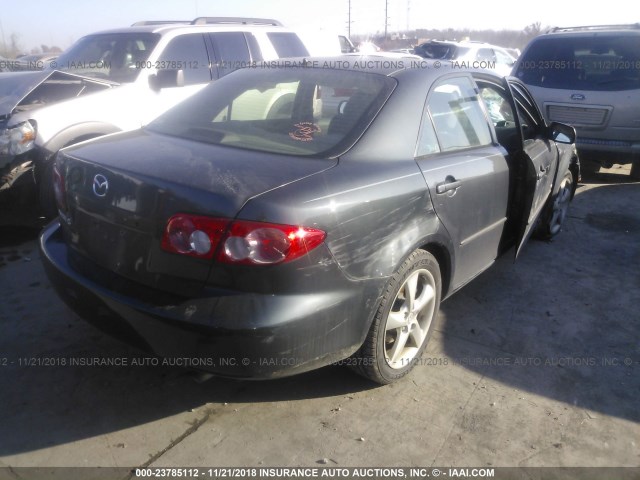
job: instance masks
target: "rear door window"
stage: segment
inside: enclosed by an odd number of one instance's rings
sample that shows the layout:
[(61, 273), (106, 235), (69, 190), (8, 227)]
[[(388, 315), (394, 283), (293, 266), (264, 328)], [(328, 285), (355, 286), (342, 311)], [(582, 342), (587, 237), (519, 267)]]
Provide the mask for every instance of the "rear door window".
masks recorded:
[(203, 35), (201, 34), (189, 34), (179, 36), (171, 40), (161, 55), (156, 63), (159, 69), (166, 70), (183, 70), (185, 85), (204, 83), (208, 83), (211, 79), (211, 75), (209, 63), (209, 59)]
[(433, 121), (440, 148), (443, 152), (492, 144), (491, 131), (472, 80), (468, 77), (448, 78), (436, 86), (429, 97), (428, 104), (428, 112)]
[(218, 68), (218, 74), (221, 77), (239, 68), (243, 68), (251, 64), (251, 57), (247, 41), (243, 32), (221, 32), (210, 34), (210, 37), (213, 43), (216, 55), (216, 64)]
[(280, 58), (310, 56), (308, 51), (298, 36), (292, 32), (272, 32), (267, 34), (268, 37), (272, 43), (276, 52)]

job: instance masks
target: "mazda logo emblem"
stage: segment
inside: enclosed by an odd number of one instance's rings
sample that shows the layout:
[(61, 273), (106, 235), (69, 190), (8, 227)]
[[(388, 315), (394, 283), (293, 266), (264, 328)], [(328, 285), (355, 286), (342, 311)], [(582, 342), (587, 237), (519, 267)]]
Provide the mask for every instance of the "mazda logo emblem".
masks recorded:
[(100, 197), (104, 197), (107, 193), (109, 188), (109, 184), (107, 179), (104, 175), (96, 174), (93, 180), (93, 191), (96, 196)]

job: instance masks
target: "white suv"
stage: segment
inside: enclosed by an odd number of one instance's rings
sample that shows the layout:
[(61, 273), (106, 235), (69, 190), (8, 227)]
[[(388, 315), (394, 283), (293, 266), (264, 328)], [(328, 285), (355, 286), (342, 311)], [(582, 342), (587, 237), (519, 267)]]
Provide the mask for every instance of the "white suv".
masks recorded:
[[(51, 178), (51, 158), (60, 148), (92, 138), (116, 132), (137, 129), (202, 88), (208, 83), (238, 68), (279, 58), (308, 56), (309, 52), (296, 33), (285, 28), (278, 21), (262, 19), (201, 17), (191, 22), (140, 22), (130, 27), (100, 32), (83, 37), (42, 72), (0, 73), (0, 202), (4, 205), (34, 207), (39, 203), (43, 213), (49, 217), (55, 214)], [(0, 223), (7, 223), (2, 214), (8, 209), (3, 205), (0, 209)], [(34, 202), (33, 188), (38, 192), (40, 202)]]

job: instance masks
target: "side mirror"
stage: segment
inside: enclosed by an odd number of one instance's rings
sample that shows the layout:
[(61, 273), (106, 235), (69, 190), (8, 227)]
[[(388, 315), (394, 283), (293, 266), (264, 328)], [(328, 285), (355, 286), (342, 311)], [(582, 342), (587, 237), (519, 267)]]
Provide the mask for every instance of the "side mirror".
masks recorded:
[(184, 86), (184, 70), (174, 70), (168, 69), (166, 70), (158, 70), (156, 74), (149, 76), (149, 84), (151, 89), (155, 91), (159, 91), (164, 88), (180, 87)]
[(576, 134), (575, 129), (571, 126), (562, 123), (554, 122), (548, 127), (548, 138), (555, 141), (559, 143), (567, 144), (571, 144), (575, 143), (576, 139)]

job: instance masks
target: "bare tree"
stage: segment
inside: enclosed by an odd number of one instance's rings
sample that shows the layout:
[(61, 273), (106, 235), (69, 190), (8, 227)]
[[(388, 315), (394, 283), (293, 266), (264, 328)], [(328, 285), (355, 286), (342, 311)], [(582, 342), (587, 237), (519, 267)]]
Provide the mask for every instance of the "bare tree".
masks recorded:
[(0, 48), (0, 55), (7, 58), (14, 58), (23, 52), (19, 42), (19, 34), (13, 32), (9, 37), (9, 42), (3, 42), (2, 48)]
[(542, 32), (541, 23), (540, 21), (533, 23), (525, 27), (523, 31), (524, 35), (530, 38), (531, 39), (537, 36)]
[[(535, 37), (542, 33), (545, 29), (540, 22), (536, 22), (529, 25), (522, 30), (479, 30), (450, 28), (446, 29), (431, 29), (423, 28), (402, 33), (393, 34), (387, 39), (380, 35), (367, 38), (372, 40), (385, 49), (400, 48), (404, 48), (421, 43), (427, 40), (440, 40), (461, 41), (466, 40), (481, 41), (509, 48), (515, 48), (522, 49)], [(357, 42), (358, 38), (356, 35), (355, 39)]]
[(18, 34), (14, 32), (10, 36), (10, 42), (9, 53), (10, 57), (14, 57), (17, 55), (21, 52), (21, 48), (19, 44), (19, 34)]

